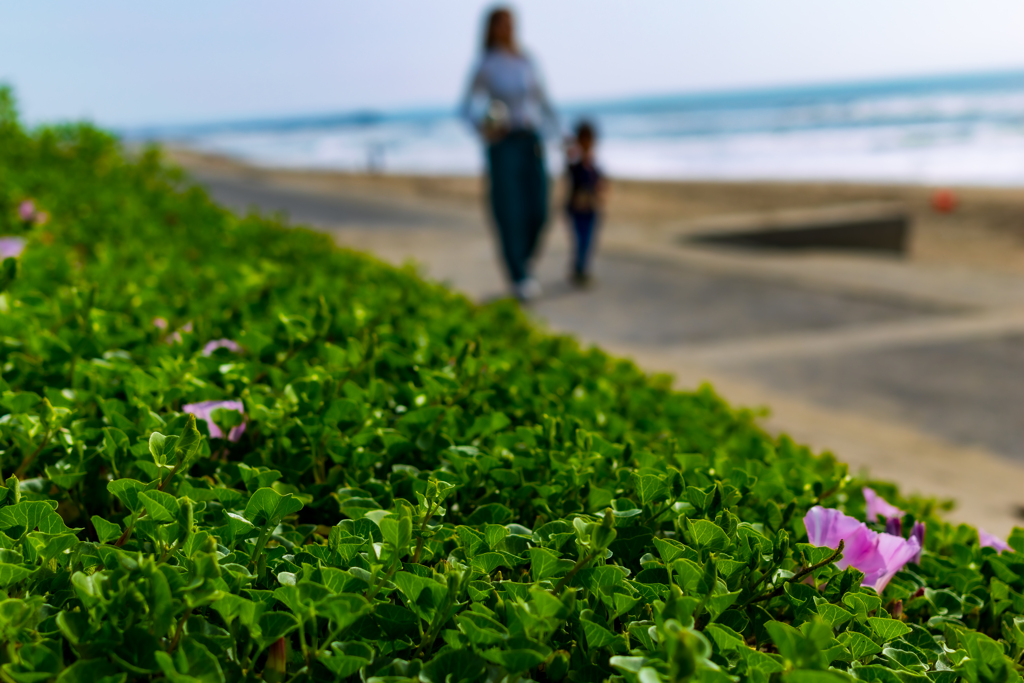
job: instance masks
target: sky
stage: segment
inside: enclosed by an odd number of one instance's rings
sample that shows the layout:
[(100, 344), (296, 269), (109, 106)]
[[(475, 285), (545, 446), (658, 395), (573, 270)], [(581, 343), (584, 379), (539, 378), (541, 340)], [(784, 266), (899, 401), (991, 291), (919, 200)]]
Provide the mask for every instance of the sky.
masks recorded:
[[(43, 2), (0, 1), (0, 81), (14, 86), (25, 119), (34, 122), (82, 118), (117, 127), (205, 122), (376, 109), (387, 110), (452, 105), (458, 101), (479, 46), (481, 17), (492, 3), (475, 0), (153, 0), (47, 0)], [(514, 2), (521, 42), (539, 62), (553, 99), (560, 102), (596, 101), (625, 97), (1024, 68), (1024, 4), (1019, 0), (577, 0), (522, 0)]]

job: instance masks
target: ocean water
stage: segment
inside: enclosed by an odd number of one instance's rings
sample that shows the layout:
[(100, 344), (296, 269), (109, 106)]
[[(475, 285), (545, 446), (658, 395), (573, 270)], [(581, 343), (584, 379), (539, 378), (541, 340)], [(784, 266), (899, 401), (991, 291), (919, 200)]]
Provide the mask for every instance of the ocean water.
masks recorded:
[[(583, 116), (599, 125), (599, 161), (609, 175), (622, 178), (752, 180), (829, 180), (934, 184), (1024, 185), (1024, 75), (1024, 71), (630, 99), (559, 106), (565, 128)], [(482, 146), (452, 109), (361, 113), (136, 131), (134, 135), (168, 140), (262, 165), (392, 173), (475, 174), (483, 170)], [(554, 173), (563, 164), (559, 140), (549, 141), (549, 163)]]

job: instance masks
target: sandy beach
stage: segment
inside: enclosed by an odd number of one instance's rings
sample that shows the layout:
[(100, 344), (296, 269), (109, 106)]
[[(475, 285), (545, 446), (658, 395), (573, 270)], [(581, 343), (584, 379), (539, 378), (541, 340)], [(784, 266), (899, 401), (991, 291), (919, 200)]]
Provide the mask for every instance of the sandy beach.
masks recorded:
[[(706, 217), (819, 207), (870, 201), (898, 202), (904, 205), (912, 217), (913, 228), (908, 258), (915, 262), (954, 266), (968, 266), (1024, 273), (1024, 188), (952, 187), (959, 202), (954, 212), (943, 214), (932, 209), (931, 198), (937, 188), (911, 185), (876, 185), (853, 183), (640, 181), (611, 179), (606, 224), (607, 238), (653, 241), (685, 231), (688, 224)], [(347, 196), (365, 196), (445, 208), (482, 211), (485, 188), (481, 178), (465, 177), (389, 175), (251, 167), (228, 158), (203, 154), (179, 148), (167, 151), (174, 161), (195, 172), (237, 173), (287, 186)], [(552, 196), (557, 207), (563, 189), (557, 183)]]
[[(684, 390), (708, 381), (734, 405), (767, 408), (762, 425), (821, 450), (830, 450), (854, 469), (900, 483), (906, 492), (954, 502), (952, 517), (1004, 535), (1019, 522), (1024, 496), (1017, 494), (1024, 479), (1024, 434), (1015, 408), (1024, 401), (1024, 390), (1013, 380), (1024, 367), (1024, 188), (953, 188), (960, 203), (952, 213), (937, 213), (930, 205), (935, 187), (809, 183), (646, 182), (613, 180), (598, 265), (599, 287), (583, 294), (561, 289), (568, 242), (559, 224), (550, 230), (539, 273), (550, 295), (530, 309), (540, 323), (635, 360), (646, 371), (672, 373)], [(395, 263), (418, 261), (428, 277), (446, 282), (480, 300), (503, 293), (483, 210), (484, 188), (480, 178), (376, 175), (251, 167), (229, 159), (178, 149), (167, 152), (220, 200), (237, 209), (279, 210), (334, 234), (337, 243), (366, 250)], [(903, 206), (913, 219), (909, 250), (905, 256), (828, 253), (745, 253), (688, 246), (685, 238), (711, 221), (770, 215), (791, 210), (852, 205), (865, 202), (891, 202)]]

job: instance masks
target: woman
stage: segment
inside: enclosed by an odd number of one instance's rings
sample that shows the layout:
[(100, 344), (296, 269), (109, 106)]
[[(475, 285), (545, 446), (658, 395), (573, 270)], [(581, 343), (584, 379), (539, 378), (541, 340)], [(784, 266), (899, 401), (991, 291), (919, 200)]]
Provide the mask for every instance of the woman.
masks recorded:
[[(544, 149), (539, 130), (546, 125), (554, 132), (558, 131), (557, 117), (544, 92), (538, 72), (532, 61), (519, 50), (514, 39), (513, 15), (506, 7), (493, 10), (487, 17), (483, 55), (474, 73), (462, 107), (463, 116), (477, 129), (486, 144), (490, 181), (490, 203), (509, 279), (516, 297), (523, 302), (539, 296), (540, 287), (530, 274), (530, 265), (547, 217), (548, 205), (548, 181), (544, 159)], [(474, 104), (482, 98), (487, 102), (482, 115), (474, 114)]]

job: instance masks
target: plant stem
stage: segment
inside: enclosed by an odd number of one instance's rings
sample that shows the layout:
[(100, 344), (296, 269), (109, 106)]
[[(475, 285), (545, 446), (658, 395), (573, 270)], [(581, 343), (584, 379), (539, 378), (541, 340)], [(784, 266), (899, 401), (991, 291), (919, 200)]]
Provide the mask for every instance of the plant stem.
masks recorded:
[(581, 557), (570, 571), (559, 581), (554, 590), (555, 594), (560, 593), (565, 586), (576, 574), (597, 557), (597, 553), (595, 552), (584, 558)]
[(840, 540), (839, 545), (831, 555), (825, 559), (813, 565), (802, 570), (782, 583), (770, 593), (762, 595), (754, 599), (750, 600), (745, 604), (755, 603), (777, 597), (784, 592), (786, 584), (799, 582), (806, 576), (814, 571), (835, 561), (840, 558), (845, 545), (843, 540)]
[(433, 502), (427, 512), (421, 520), (419, 532), (419, 537), (417, 541), (417, 546), (411, 561), (412, 564), (418, 564), (424, 545), (424, 540), (423, 533), (427, 523), (437, 509), (438, 504)]
[(176, 465), (171, 471), (161, 482), (158, 486), (157, 490), (162, 491), (167, 483), (174, 477), (178, 470), (178, 465)]
[(264, 527), (260, 534), (250, 559), (249, 565), (251, 566), (256, 563), (269, 537), (270, 532), (269, 527)]
[[(129, 539), (134, 528), (136, 522), (138, 518), (135, 518), (133, 514), (131, 522), (126, 529), (114, 544), (116, 548), (117, 547), (122, 547)], [(141, 518), (142, 514), (138, 517)]]
[(173, 637), (168, 649), (168, 654), (173, 653), (179, 642), (181, 637), (184, 625), (188, 618), (191, 617), (192, 609), (190, 606), (186, 611), (178, 623)]
[(373, 599), (387, 581), (388, 582), (395, 572), (399, 563), (398, 557), (396, 552), (392, 563), (385, 575), (378, 583), (374, 585), (371, 592), (367, 596), (367, 601), (372, 602)]
[(23, 479), (25, 473), (39, 454), (48, 444), (52, 435), (52, 430), (47, 430), (42, 441), (33, 453), (25, 457), (13, 475), (19, 479)]

